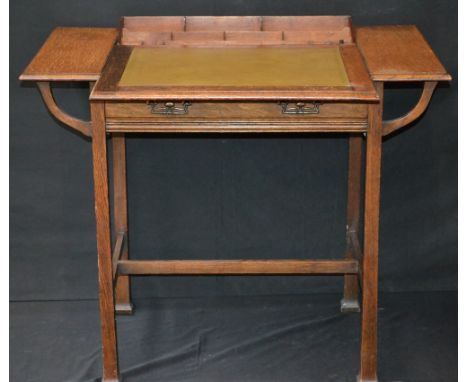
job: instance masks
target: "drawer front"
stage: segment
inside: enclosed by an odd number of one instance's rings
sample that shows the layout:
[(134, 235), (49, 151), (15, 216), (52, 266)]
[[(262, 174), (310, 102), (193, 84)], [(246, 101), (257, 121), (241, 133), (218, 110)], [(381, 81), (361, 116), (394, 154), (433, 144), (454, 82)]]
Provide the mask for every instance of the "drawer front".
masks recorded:
[(105, 108), (108, 131), (131, 131), (177, 132), (181, 131), (206, 132), (233, 132), (330, 131), (365, 131), (367, 126), (368, 105), (355, 103), (339, 103), (325, 102), (321, 103), (307, 102), (189, 102), (138, 102), (107, 102)]
[(364, 104), (342, 103), (272, 102), (259, 103), (255, 102), (190, 102), (133, 102), (113, 103), (106, 103), (106, 118), (136, 118), (169, 119), (173, 120), (190, 118), (211, 119), (269, 119), (328, 118), (367, 118), (367, 106)]

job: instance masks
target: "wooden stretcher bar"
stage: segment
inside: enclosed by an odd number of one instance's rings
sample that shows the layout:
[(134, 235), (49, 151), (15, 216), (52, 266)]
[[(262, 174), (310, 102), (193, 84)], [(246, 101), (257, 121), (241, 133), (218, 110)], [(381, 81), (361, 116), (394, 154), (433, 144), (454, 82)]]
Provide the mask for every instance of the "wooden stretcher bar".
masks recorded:
[(131, 260), (121, 260), (117, 262), (117, 270), (118, 274), (127, 275), (314, 275), (333, 274), (337, 275), (350, 274), (357, 274), (359, 270), (358, 260), (149, 260), (145, 261)]

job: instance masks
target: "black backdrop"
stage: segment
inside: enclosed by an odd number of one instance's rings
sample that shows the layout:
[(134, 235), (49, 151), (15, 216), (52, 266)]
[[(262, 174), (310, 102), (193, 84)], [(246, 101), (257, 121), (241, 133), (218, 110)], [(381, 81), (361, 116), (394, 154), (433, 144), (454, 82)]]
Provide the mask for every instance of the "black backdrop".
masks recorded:
[[(457, 6), (455, 1), (375, 0), (333, 1), (188, 0), (156, 1), (129, 0), (105, 1), (17, 0), (10, 4), (10, 156), (10, 231), (11, 261), (10, 294), (12, 300), (88, 299), (97, 297), (97, 281), (90, 143), (62, 126), (47, 113), (35, 88), (16, 79), (55, 26), (117, 26), (121, 15), (263, 15), (350, 14), (355, 25), (417, 24), (454, 79), (450, 85), (439, 86), (427, 112), (421, 120), (384, 142), (381, 223), (380, 284), (383, 291), (456, 290), (457, 207)], [(155, 136), (151, 138), (133, 137), (128, 140), (128, 166), (131, 254), (132, 258), (329, 258), (341, 256), (344, 248), (347, 142), (345, 138), (310, 135), (297, 137), (199, 136)], [(342, 278), (266, 278), (198, 277), (194, 278), (142, 278), (133, 280), (135, 297), (166, 296), (272, 294), (340, 291)], [(64, 109), (83, 117), (87, 116), (87, 90), (80, 85), (56, 87), (57, 98)], [(416, 85), (403, 90), (391, 89), (386, 93), (386, 117), (397, 116), (410, 108), (420, 94)]]

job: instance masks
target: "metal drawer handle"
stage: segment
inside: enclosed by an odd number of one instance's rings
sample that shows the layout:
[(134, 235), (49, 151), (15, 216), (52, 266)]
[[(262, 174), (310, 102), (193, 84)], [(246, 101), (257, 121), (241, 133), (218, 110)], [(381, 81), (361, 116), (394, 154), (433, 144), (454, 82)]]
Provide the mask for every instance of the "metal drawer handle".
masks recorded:
[(149, 102), (148, 105), (152, 114), (171, 115), (182, 115), (188, 113), (189, 106), (191, 106), (191, 102), (183, 102), (178, 104), (173, 102), (158, 103), (156, 102)]
[(308, 104), (301, 102), (294, 103), (284, 102), (280, 102), (281, 109), (283, 114), (320, 114), (320, 103), (316, 102), (308, 103)]

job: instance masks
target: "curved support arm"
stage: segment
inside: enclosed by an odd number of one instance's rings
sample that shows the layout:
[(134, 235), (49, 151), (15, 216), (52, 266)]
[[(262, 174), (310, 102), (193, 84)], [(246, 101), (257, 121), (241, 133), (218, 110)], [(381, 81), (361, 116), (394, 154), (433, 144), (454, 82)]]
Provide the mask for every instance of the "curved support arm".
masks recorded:
[(427, 107), (437, 84), (437, 81), (425, 81), (423, 91), (419, 100), (412, 110), (405, 115), (399, 118), (394, 119), (387, 121), (383, 121), (383, 136), (387, 135), (407, 125), (415, 120), (423, 114)]
[(86, 136), (91, 137), (91, 121), (85, 121), (73, 117), (61, 110), (59, 106), (55, 102), (49, 82), (42, 81), (37, 83), (41, 94), (46, 106), (53, 116), (63, 123), (85, 135)]

